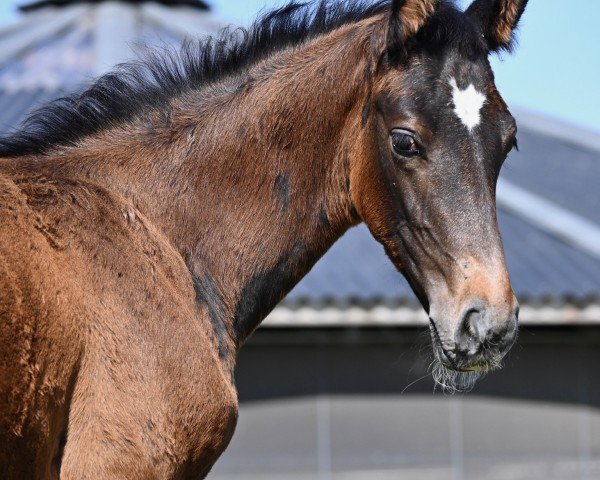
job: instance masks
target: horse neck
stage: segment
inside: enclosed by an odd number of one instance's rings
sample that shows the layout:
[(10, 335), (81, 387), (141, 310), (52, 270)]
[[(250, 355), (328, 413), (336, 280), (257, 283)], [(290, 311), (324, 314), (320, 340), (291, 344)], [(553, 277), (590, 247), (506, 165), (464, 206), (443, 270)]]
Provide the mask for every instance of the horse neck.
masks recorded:
[[(281, 52), (251, 69), (245, 79), (226, 81), (180, 97), (171, 104), (169, 112), (155, 113), (135, 127), (90, 147), (91, 157), (104, 159), (95, 165), (97, 176), (133, 200), (137, 207), (163, 230), (183, 255), (194, 280), (197, 302), (207, 305), (222, 355), (234, 352), (276, 304), (302, 277), (342, 233), (357, 220), (350, 198), (349, 187), (348, 157), (361, 126), (361, 114), (367, 95), (365, 47), (356, 41), (356, 32), (349, 26), (343, 31), (337, 31), (292, 50)], [(100, 153), (111, 144), (109, 157)]]

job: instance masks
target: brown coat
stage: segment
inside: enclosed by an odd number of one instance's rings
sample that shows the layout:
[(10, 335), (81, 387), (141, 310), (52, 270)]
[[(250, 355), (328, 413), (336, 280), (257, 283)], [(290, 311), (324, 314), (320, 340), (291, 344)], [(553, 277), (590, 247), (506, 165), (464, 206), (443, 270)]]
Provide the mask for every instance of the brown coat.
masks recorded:
[[(363, 219), (429, 311), (440, 384), (471, 386), (474, 372), (497, 366), (516, 337), (516, 302), (509, 283), (495, 216), (494, 189), (499, 169), (514, 141), (515, 123), (496, 91), (487, 57), (488, 49), (507, 48), (507, 28), (517, 25), (525, 0), (477, 0), (466, 15), (437, 0), (406, 0), (316, 14), (303, 24), (291, 8), (265, 20), (257, 33), (233, 47), (228, 43), (204, 46), (190, 65), (160, 63), (142, 74), (134, 68), (103, 79), (87, 93), (40, 112), (23, 132), (0, 143), (0, 479), (203, 479), (231, 439), (238, 414), (233, 372), (238, 349), (269, 312), (348, 228)], [(476, 112), (486, 119), (475, 133), (466, 129), (455, 116), (449, 77), (462, 89), (475, 84), (490, 100)], [(230, 72), (199, 81), (207, 67)], [(157, 76), (166, 93), (146, 83), (149, 74)], [(425, 43), (416, 49), (414, 39)]]
[[(237, 408), (230, 372), (219, 360), (208, 332), (212, 330), (195, 301), (194, 290), (186, 264), (165, 237), (131, 203), (90, 182), (32, 176), (11, 177), (0, 175), (0, 337), (3, 347), (0, 358), (1, 395), (0, 400), (0, 478), (53, 478), (62, 464), (80, 466), (82, 470), (63, 469), (61, 479), (102, 478), (179, 478), (186, 475), (203, 476), (229, 441), (235, 425)], [(68, 434), (67, 449), (62, 452)]]

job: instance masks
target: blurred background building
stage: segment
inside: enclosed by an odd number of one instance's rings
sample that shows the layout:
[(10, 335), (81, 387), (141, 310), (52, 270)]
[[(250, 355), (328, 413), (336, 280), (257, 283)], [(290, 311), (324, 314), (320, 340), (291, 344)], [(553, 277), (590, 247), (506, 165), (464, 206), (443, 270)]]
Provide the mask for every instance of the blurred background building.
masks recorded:
[[(269, 317), (241, 353), (236, 374), (241, 406), (238, 430), (231, 445), (209, 478), (220, 479), (387, 479), (560, 480), (600, 478), (600, 395), (598, 367), (600, 360), (600, 135), (543, 116), (514, 108), (519, 124), (519, 152), (512, 152), (498, 188), (499, 220), (514, 288), (521, 303), (522, 334), (504, 370), (487, 377), (470, 395), (449, 397), (435, 392), (428, 371), (430, 356), (427, 319), (403, 278), (396, 272), (363, 225), (346, 234)], [(214, 33), (225, 23), (202, 0), (125, 1), (45, 0), (23, 4), (18, 20), (0, 29), (0, 133), (15, 128), (30, 110), (64, 93), (79, 89), (115, 64), (132, 57), (132, 50), (148, 45), (158, 48), (181, 43), (185, 39)]]

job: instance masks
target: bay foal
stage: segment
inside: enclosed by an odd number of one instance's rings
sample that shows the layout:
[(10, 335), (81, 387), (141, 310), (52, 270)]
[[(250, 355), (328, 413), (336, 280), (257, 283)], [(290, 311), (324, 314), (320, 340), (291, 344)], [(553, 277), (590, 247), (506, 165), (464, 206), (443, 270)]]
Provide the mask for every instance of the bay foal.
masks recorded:
[(468, 388), (481, 370), (496, 368), (517, 334), (517, 307), (507, 274), (495, 214), (495, 183), (502, 163), (515, 141), (516, 125), (494, 85), (487, 54), (511, 46), (512, 33), (525, 7), (525, 0), (476, 0), (464, 13), (442, 0), (401, 0), (370, 5), (289, 5), (266, 16), (250, 30), (183, 47), (181, 55), (157, 57), (118, 69), (80, 95), (63, 99), (36, 112), (19, 131), (0, 141), (0, 477), (4, 479), (178, 479), (204, 478), (233, 435), (238, 405), (232, 375), (238, 349), (266, 315), (346, 229), (363, 220), (400, 271), (404, 273), (430, 317), (437, 380), (452, 388)]

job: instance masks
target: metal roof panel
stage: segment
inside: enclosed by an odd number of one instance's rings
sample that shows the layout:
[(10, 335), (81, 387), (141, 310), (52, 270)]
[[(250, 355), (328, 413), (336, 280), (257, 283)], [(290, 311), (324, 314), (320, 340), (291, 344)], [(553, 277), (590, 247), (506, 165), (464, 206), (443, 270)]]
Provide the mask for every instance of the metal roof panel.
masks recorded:
[(514, 183), (600, 224), (600, 153), (589, 148), (555, 138), (543, 133), (534, 132), (526, 128), (521, 128), (518, 134), (520, 151), (513, 151), (503, 168), (502, 175)]

